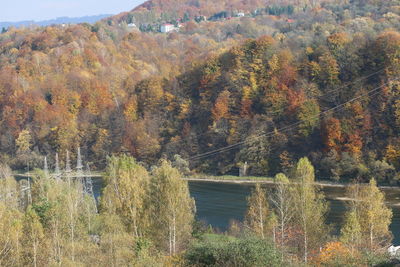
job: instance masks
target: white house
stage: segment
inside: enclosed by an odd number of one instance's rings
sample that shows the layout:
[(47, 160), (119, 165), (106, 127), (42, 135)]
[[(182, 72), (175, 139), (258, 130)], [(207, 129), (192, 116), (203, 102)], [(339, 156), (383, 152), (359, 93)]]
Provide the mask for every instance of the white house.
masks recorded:
[(131, 28), (136, 28), (137, 27), (135, 23), (129, 23), (127, 26)]
[(163, 33), (167, 33), (172, 31), (175, 30), (175, 26), (172, 24), (167, 23), (162, 25), (161, 26), (161, 32)]
[(242, 12), (240, 12), (236, 14), (238, 15), (236, 16), (240, 17), (244, 17), (246, 15)]

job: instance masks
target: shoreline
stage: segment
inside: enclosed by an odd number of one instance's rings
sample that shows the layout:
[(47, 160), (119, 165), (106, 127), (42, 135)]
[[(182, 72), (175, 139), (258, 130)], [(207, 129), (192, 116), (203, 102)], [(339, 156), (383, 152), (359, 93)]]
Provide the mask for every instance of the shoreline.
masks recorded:
[[(186, 177), (182, 179), (193, 182), (205, 182), (220, 183), (241, 184), (254, 184), (258, 183), (265, 184), (274, 184), (276, 183), (272, 180), (268, 180), (266, 179), (262, 180), (240, 179), (230, 179), (200, 178)], [(349, 185), (341, 184), (334, 184), (319, 182), (314, 183), (319, 186), (326, 187), (340, 187), (340, 188), (348, 186)]]
[[(271, 178), (266, 178), (252, 179), (240, 178), (242, 177), (227, 179), (223, 179), (216, 177), (218, 176), (214, 177), (206, 176), (205, 178), (201, 178), (197, 177), (184, 177), (183, 179), (190, 182), (205, 182), (216, 183), (239, 184), (254, 184), (258, 183), (265, 184), (275, 184), (275, 181)], [(325, 187), (341, 188), (345, 188), (352, 184), (336, 184), (325, 181), (317, 181), (314, 183), (318, 186)], [(378, 186), (379, 188), (384, 189), (395, 189), (400, 190), (400, 186), (388, 186), (384, 185), (382, 186)]]
[[(204, 174), (204, 175), (195, 174), (194, 176), (185, 177), (181, 178), (190, 182), (205, 182), (216, 183), (239, 184), (254, 184), (258, 183), (265, 184), (275, 184), (274, 178), (270, 177), (261, 177), (251, 176), (243, 177), (226, 175), (228, 176), (212, 176)], [(348, 183), (335, 183), (325, 180), (316, 180), (315, 185), (323, 187), (340, 188), (345, 188), (352, 184)], [(94, 179), (100, 179), (104, 176), (104, 172), (92, 172), (91, 176), (93, 180)], [(13, 173), (13, 176), (23, 178), (32, 177), (32, 173)], [(400, 186), (378, 185), (379, 188), (384, 189), (400, 190)]]

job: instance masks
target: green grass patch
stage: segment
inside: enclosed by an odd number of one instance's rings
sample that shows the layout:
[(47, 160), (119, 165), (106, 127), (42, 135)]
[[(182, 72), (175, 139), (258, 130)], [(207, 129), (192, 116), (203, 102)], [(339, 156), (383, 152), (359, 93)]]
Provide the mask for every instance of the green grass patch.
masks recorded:
[(261, 176), (245, 176), (241, 177), (232, 175), (222, 175), (218, 176), (202, 174), (196, 174), (185, 178), (192, 179), (190, 178), (195, 179), (213, 180), (217, 180), (234, 181), (256, 181), (254, 182), (261, 181), (273, 181), (275, 180), (271, 177)]

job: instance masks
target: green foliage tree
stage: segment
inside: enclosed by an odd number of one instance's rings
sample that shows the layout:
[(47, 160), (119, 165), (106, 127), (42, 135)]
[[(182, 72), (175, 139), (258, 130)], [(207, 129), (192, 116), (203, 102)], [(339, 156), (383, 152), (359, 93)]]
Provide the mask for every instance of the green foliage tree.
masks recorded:
[(357, 216), (356, 210), (350, 210), (345, 214), (345, 218), (344, 223), (341, 229), (341, 233), (340, 240), (349, 247), (353, 255), (354, 255), (355, 250), (358, 249), (361, 243), (361, 227), (359, 222)]
[(368, 185), (360, 188), (359, 193), (359, 197), (355, 204), (358, 218), (361, 227), (362, 239), (368, 245), (371, 250), (384, 246), (389, 243), (392, 237), (389, 228), (392, 216), (392, 212), (390, 208), (386, 207), (384, 194), (377, 186), (375, 179), (371, 179)]
[(134, 158), (124, 155), (119, 157), (113, 156), (108, 159), (108, 163), (105, 180), (105, 187), (103, 191), (102, 202), (102, 206), (105, 211), (111, 214), (118, 214), (123, 220), (124, 224), (129, 226), (129, 229), (133, 234), (135, 238), (143, 236), (148, 222), (148, 213), (146, 213), (146, 203), (148, 196), (150, 178), (145, 168), (136, 162)]
[(297, 116), (300, 123), (299, 126), (299, 133), (304, 136), (308, 137), (318, 125), (319, 121), (319, 116), (320, 110), (318, 105), (316, 101), (312, 100), (308, 101), (307, 101), (301, 106)]
[(121, 217), (116, 214), (108, 213), (102, 213), (99, 219), (99, 232), (100, 242), (99, 242), (101, 261), (108, 266), (126, 266), (131, 265), (136, 261), (135, 252), (135, 247), (134, 245), (136, 241), (134, 236), (127, 231), (127, 225), (125, 225), (121, 219)]
[(0, 200), (0, 252), (0, 266), (19, 266), (22, 264), (21, 257), (23, 249), (21, 247), (21, 242), (23, 234), (22, 231), (22, 224), (23, 214), (19, 210), (9, 206), (2, 200)]
[(181, 179), (181, 175), (177, 169), (173, 168), (168, 161), (163, 160), (160, 166), (155, 168), (152, 173), (151, 183), (150, 187), (151, 193), (150, 200), (152, 239), (162, 248), (169, 252), (170, 255), (174, 255), (182, 249), (190, 238), (192, 229), (192, 225), (194, 218), (194, 201), (190, 196), (187, 182)]
[(261, 188), (260, 184), (257, 183), (254, 189), (251, 194), (247, 199), (248, 206), (245, 217), (245, 225), (255, 234), (263, 239), (268, 238), (272, 239), (273, 233), (272, 231), (274, 226), (272, 221), (271, 210), (270, 211), (265, 188)]
[(288, 234), (291, 223), (295, 212), (292, 192), (291, 189), (291, 185), (288, 179), (285, 174), (280, 173), (275, 176), (275, 182), (276, 184), (275, 189), (272, 193), (270, 199), (273, 205), (275, 212), (277, 220), (277, 225), (279, 233), (277, 240), (280, 247), (282, 257), (285, 250), (285, 246), (288, 239)]
[(40, 222), (39, 217), (34, 210), (29, 206), (25, 214), (23, 222), (23, 243), (24, 247), (23, 251), (24, 257), (24, 264), (31, 265), (35, 267), (39, 266), (43, 266), (47, 264), (46, 258), (47, 258), (46, 252), (47, 250), (46, 246), (47, 246), (43, 227)]
[(295, 182), (293, 190), (293, 198), (296, 210), (294, 218), (295, 222), (300, 226), (302, 233), (302, 251), (304, 262), (308, 262), (309, 251), (322, 245), (328, 233), (325, 223), (325, 215), (327, 211), (327, 204), (322, 193), (316, 188), (314, 172), (314, 168), (307, 158), (301, 158), (297, 164), (293, 175)]

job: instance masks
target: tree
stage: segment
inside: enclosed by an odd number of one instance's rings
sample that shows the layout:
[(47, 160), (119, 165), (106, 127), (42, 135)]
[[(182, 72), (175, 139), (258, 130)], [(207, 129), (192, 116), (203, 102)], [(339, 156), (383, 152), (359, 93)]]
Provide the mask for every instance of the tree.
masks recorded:
[(215, 122), (219, 121), (222, 118), (228, 118), (229, 114), (229, 102), (230, 92), (226, 90), (221, 92), (215, 102), (214, 106), (212, 110), (212, 113), (214, 121)]
[(245, 217), (245, 225), (258, 236), (264, 239), (268, 237), (272, 236), (273, 225), (271, 225), (271, 211), (269, 210), (269, 206), (266, 194), (266, 190), (262, 188), (258, 182), (251, 194), (247, 199), (248, 207)]
[(359, 222), (358, 219), (356, 210), (353, 209), (346, 212), (345, 217), (344, 224), (341, 229), (341, 233), (340, 239), (346, 246), (350, 248), (352, 254), (354, 255), (355, 250), (359, 247), (361, 240), (361, 227)]
[(254, 175), (267, 175), (269, 170), (269, 164), (268, 160), (270, 156), (271, 146), (269, 141), (268, 136), (266, 136), (267, 129), (256, 129), (254, 133), (247, 136), (245, 140), (245, 144), (238, 154), (238, 158), (239, 158), (241, 162), (248, 162), (250, 169), (250, 173)]
[(36, 171), (32, 190), (32, 203), (31, 208), (37, 216), (44, 232), (44, 236), (46, 247), (46, 260), (49, 265), (76, 265), (83, 264), (93, 259), (82, 255), (87, 254), (93, 254), (96, 248), (90, 240), (88, 235), (93, 235), (94, 231), (91, 223), (96, 220), (97, 214), (94, 208), (88, 209), (88, 205), (95, 205), (93, 199), (84, 195), (80, 180), (72, 181), (65, 181), (57, 179), (50, 179), (44, 175), (42, 171)]
[(320, 80), (320, 84), (325, 87), (330, 86), (337, 84), (339, 80), (338, 76), (340, 72), (338, 64), (335, 58), (329, 53), (324, 53), (319, 59), (319, 63), (321, 67)]
[(362, 230), (363, 243), (369, 244), (369, 248), (373, 250), (377, 248), (382, 247), (389, 243), (391, 239), (391, 233), (389, 229), (389, 226), (391, 222), (392, 212), (385, 204), (385, 198), (384, 194), (377, 186), (375, 179), (371, 179), (368, 185), (360, 188), (359, 201), (355, 202), (358, 219)]
[(323, 132), (324, 143), (326, 147), (327, 150), (330, 151), (334, 149), (339, 152), (342, 139), (342, 132), (341, 125), (339, 120), (333, 117), (328, 119), (323, 123)]
[(285, 245), (288, 237), (288, 230), (293, 217), (295, 212), (294, 207), (293, 198), (291, 190), (291, 185), (288, 179), (285, 174), (280, 173), (275, 176), (275, 189), (271, 195), (270, 199), (273, 205), (277, 219), (277, 225), (279, 230), (279, 234), (278, 238), (282, 257), (284, 252)]
[(307, 158), (301, 158), (297, 164), (294, 173), (295, 184), (293, 190), (293, 195), (295, 206), (295, 214), (294, 218), (296, 223), (301, 227), (303, 243), (302, 245), (304, 261), (307, 262), (308, 258), (309, 250), (316, 248), (322, 245), (327, 234), (327, 231), (325, 223), (325, 215), (327, 211), (327, 204), (322, 193), (320, 193), (315, 184), (314, 168)]
[(17, 139), (16, 140), (17, 151), (20, 153), (25, 153), (29, 152), (31, 145), (31, 136), (29, 131), (28, 130), (24, 130), (20, 132)]
[(1, 199), (0, 202), (0, 262), (0, 266), (20, 266), (22, 262), (20, 262), (22, 250), (21, 251), (22, 228), (22, 220), (23, 214), (16, 209), (6, 205)]
[(111, 214), (115, 213), (121, 217), (125, 225), (128, 225), (135, 238), (137, 238), (144, 235), (148, 214), (145, 213), (145, 203), (147, 199), (148, 189), (150, 178), (145, 168), (136, 162), (134, 158), (124, 155), (119, 157), (113, 156), (108, 159), (108, 163), (105, 180), (105, 188), (103, 192), (102, 203), (104, 210)]
[(46, 265), (44, 261), (46, 257), (45, 255), (46, 251), (45, 246), (46, 239), (45, 238), (43, 226), (40, 222), (39, 217), (36, 213), (31, 207), (28, 208), (25, 214), (23, 225), (24, 239), (23, 237), (24, 255), (25, 255), (24, 260), (26, 265), (31, 265), (35, 267), (40, 266)]
[(102, 260), (106, 265), (111, 266), (126, 266), (133, 265), (135, 253), (133, 244), (135, 244), (135, 237), (126, 230), (126, 225), (122, 222), (121, 217), (114, 213), (103, 212), (100, 217), (99, 220), (101, 226), (99, 230), (100, 238), (100, 243), (99, 243), (101, 252)]
[(320, 251), (319, 255), (313, 259), (313, 265), (318, 266), (358, 266), (363, 265), (360, 258), (356, 256), (351, 254), (351, 251), (342, 243), (338, 241), (334, 242), (328, 242)]
[(304, 104), (300, 106), (299, 111), (297, 117), (300, 123), (299, 124), (299, 133), (306, 137), (308, 137), (313, 132), (314, 128), (318, 126), (319, 120), (319, 116), (320, 110), (317, 101), (313, 100), (309, 100), (302, 103)]
[(163, 160), (160, 166), (155, 168), (151, 180), (151, 195), (150, 203), (152, 212), (151, 219), (152, 237), (161, 248), (167, 249), (170, 255), (174, 255), (181, 250), (191, 236), (192, 224), (194, 217), (194, 210), (195, 208), (194, 201), (190, 196), (187, 182), (181, 178), (181, 175), (177, 169), (173, 168), (168, 161)]
[(21, 247), (21, 242), (23, 234), (22, 231), (22, 224), (23, 214), (19, 209), (20, 196), (18, 184), (12, 175), (11, 170), (8, 166), (0, 164), (0, 238), (0, 266), (17, 266), (21, 265), (21, 256), (22, 252)]

